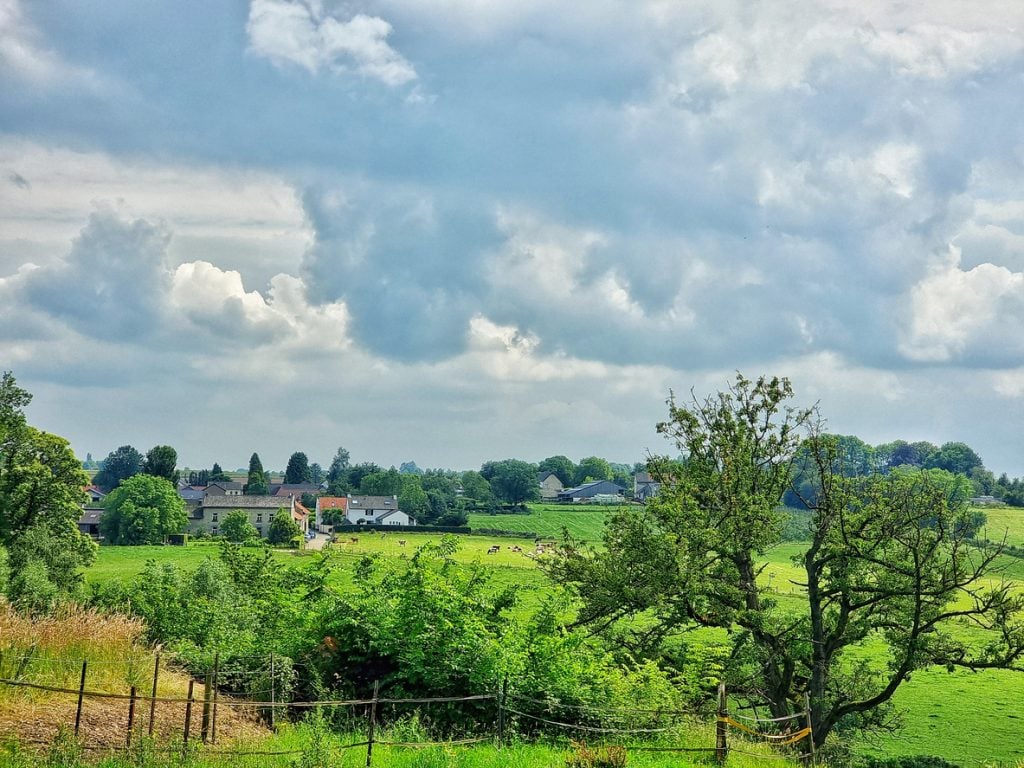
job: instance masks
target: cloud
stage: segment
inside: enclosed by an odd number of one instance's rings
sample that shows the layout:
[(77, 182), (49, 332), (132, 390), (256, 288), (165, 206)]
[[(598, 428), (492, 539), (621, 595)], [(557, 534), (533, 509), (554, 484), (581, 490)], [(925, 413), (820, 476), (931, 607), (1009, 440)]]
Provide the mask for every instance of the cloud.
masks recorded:
[(129, 219), (113, 208), (102, 207), (93, 214), (63, 261), (49, 267), (24, 272), (21, 290), (32, 307), (65, 322), (81, 334), (97, 338), (138, 341), (150, 335), (158, 324), (163, 298), (170, 276), (166, 263), (166, 252), (170, 234), (163, 227), (138, 219)]
[(343, 299), (352, 315), (352, 331), (355, 338), (373, 352), (398, 359), (435, 360), (458, 353), (464, 348), (467, 322), (480, 309), (480, 275), (472, 265), (500, 241), (492, 212), (468, 201), (412, 186), (377, 184), (354, 180), (340, 186), (309, 186), (303, 197), (307, 216), (317, 235), (304, 257), (303, 276), (316, 302)]
[(900, 344), (901, 351), (912, 360), (926, 362), (976, 361), (993, 366), (1013, 365), (1019, 362), (1024, 351), (1024, 274), (985, 262), (967, 270), (961, 269), (961, 251), (954, 246), (950, 250), (948, 260), (914, 286), (910, 293), (910, 324)]
[(391, 24), (380, 18), (359, 13), (345, 22), (330, 13), (325, 13), (320, 0), (252, 0), (247, 28), (251, 50), (279, 66), (286, 63), (297, 64), (315, 75), (324, 68), (339, 73), (353, 72), (392, 87), (400, 86), (417, 79), (417, 74), (412, 65), (388, 44), (387, 40), (392, 30)]
[(45, 45), (41, 35), (26, 17), (20, 0), (0, 0), (0, 71), (39, 85), (49, 85), (64, 77), (87, 74), (67, 65), (57, 53)]

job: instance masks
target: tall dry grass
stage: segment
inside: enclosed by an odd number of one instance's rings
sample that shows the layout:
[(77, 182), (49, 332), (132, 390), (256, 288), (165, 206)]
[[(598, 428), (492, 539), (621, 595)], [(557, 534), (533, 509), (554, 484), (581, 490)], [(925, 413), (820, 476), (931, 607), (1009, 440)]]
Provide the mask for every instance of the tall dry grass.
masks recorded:
[(121, 692), (133, 685), (140, 686), (152, 672), (153, 654), (143, 641), (144, 623), (139, 619), (117, 614), (109, 614), (75, 605), (64, 606), (50, 616), (25, 616), (6, 603), (0, 603), (0, 677), (21, 679), (44, 684), (65, 687), (78, 686), (83, 659), (88, 662), (88, 688)]

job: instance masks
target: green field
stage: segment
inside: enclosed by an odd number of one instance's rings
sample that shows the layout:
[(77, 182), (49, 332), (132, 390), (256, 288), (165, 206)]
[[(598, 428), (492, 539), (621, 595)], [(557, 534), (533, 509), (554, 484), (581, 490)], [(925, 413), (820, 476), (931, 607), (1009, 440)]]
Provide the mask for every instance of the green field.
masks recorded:
[[(968, 765), (994, 760), (1016, 763), (1024, 758), (1024, 674), (998, 671), (971, 673), (932, 669), (915, 672), (911, 680), (900, 688), (894, 700), (902, 714), (904, 727), (897, 734), (880, 736), (858, 745), (857, 752), (890, 755), (933, 754)], [(456, 560), (463, 563), (481, 563), (489, 567), (494, 586), (518, 585), (524, 589), (523, 610), (529, 610), (552, 589), (528, 553), (534, 548), (534, 540), (462, 534)], [(530, 515), (474, 515), (469, 523), (475, 528), (532, 531), (546, 538), (556, 538), (563, 525), (580, 538), (597, 541), (610, 508), (533, 505)], [(148, 559), (194, 567), (205, 557), (217, 555), (217, 546), (200, 542), (186, 547), (101, 547), (96, 563), (88, 570), (87, 580), (93, 584), (137, 574)], [(354, 562), (367, 553), (391, 558), (402, 558), (426, 542), (439, 540), (440, 534), (359, 533), (354, 543), (347, 536), (335, 548), (340, 563)], [(800, 570), (791, 560), (802, 551), (802, 544), (786, 543), (771, 549), (761, 580), (799, 610)], [(1000, 509), (988, 510), (990, 527), (999, 524), (1024, 539), (1024, 516), (1017, 510)], [(1006, 557), (1001, 560), (1005, 576), (1024, 583), (1024, 560)], [(282, 564), (312, 562), (310, 554), (279, 551), (274, 555)], [(342, 565), (334, 578), (342, 590), (351, 584), (351, 569)], [(491, 546), (500, 547), (495, 554), (487, 554)], [(522, 553), (512, 551), (513, 545), (522, 548)], [(978, 632), (964, 626), (964, 633)]]
[(1007, 544), (1019, 546), (1024, 546), (1024, 508), (1006, 507), (989, 507), (981, 509), (987, 517), (987, 526), (981, 535), (993, 541), (1001, 541), (1005, 533)]
[(528, 504), (530, 514), (470, 514), (468, 523), (472, 529), (491, 529), (512, 532), (530, 532), (547, 539), (555, 539), (561, 536), (564, 526), (572, 536), (590, 542), (600, 541), (605, 520), (619, 507), (596, 505), (546, 504)]

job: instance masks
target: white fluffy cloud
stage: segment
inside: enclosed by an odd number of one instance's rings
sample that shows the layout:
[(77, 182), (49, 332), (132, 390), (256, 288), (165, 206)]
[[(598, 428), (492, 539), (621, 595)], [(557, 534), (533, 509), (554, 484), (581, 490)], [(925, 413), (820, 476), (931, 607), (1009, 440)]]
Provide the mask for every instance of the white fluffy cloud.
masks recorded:
[(297, 64), (315, 75), (324, 68), (338, 73), (351, 71), (393, 87), (403, 85), (417, 78), (416, 71), (408, 61), (388, 44), (387, 39), (392, 30), (391, 24), (381, 18), (359, 13), (344, 21), (325, 11), (320, 0), (252, 0), (247, 28), (252, 51), (279, 65), (286, 63)]
[(913, 287), (910, 293), (910, 323), (900, 348), (910, 359), (926, 362), (943, 362), (971, 358), (992, 362), (1019, 360), (1024, 352), (1024, 274), (987, 262), (966, 270), (961, 267), (961, 250), (953, 245), (947, 260)]

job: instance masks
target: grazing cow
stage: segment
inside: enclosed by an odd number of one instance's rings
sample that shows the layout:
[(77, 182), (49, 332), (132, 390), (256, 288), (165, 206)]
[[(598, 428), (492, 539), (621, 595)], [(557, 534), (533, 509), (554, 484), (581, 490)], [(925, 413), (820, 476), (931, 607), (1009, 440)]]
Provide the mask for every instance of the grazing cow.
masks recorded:
[(522, 551), (521, 547), (517, 545), (515, 545), (511, 547), (511, 551), (521, 553)]
[(350, 540), (351, 543), (358, 543), (359, 540), (358, 537), (351, 537)]
[(398, 542), (399, 545), (404, 547), (406, 545), (406, 541), (407, 540), (402, 539), (398, 540)]
[(500, 547), (496, 545), (492, 545), (488, 550), (487, 554), (495, 554), (499, 551)]

